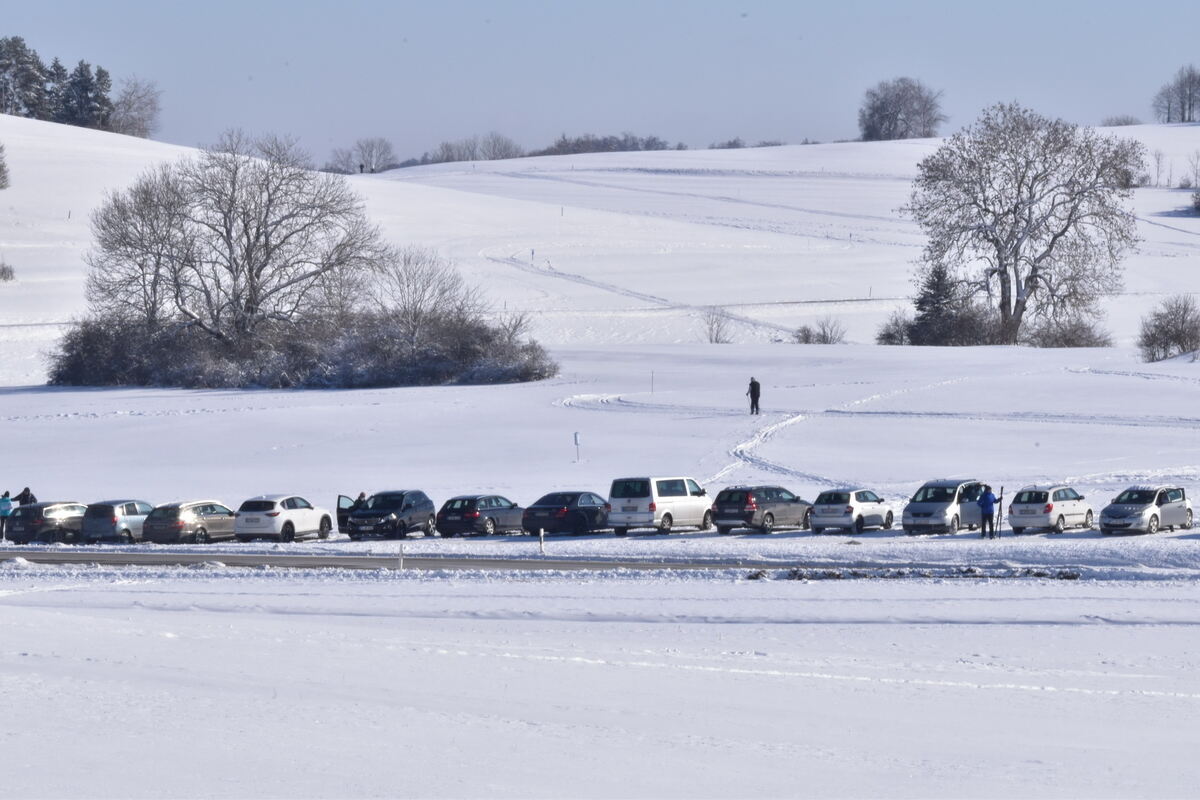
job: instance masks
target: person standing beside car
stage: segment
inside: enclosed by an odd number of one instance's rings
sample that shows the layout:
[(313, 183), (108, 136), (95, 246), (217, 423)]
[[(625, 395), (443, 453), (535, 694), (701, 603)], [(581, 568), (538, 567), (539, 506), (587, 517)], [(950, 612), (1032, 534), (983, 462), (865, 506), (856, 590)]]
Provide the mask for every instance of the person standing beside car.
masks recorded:
[(26, 487), (13, 499), (17, 505), (29, 505), (37, 503), (37, 497), (30, 491), (29, 487)]
[(752, 376), (750, 380), (748, 389), (746, 393), (750, 399), (750, 412), (753, 416), (759, 414), (760, 383)]
[(995, 538), (995, 507), (997, 500), (989, 485), (984, 484), (983, 490), (977, 502), (981, 512), (980, 533), (980, 538), (987, 534), (988, 538)]
[(0, 540), (6, 539), (6, 532), (8, 520), (14, 505), (7, 490), (0, 497)]

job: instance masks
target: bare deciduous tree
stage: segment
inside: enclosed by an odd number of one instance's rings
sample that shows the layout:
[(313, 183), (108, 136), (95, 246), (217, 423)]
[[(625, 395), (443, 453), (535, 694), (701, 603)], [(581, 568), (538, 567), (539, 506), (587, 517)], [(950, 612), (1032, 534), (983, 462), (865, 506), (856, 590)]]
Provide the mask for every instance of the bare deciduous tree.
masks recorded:
[(883, 81), (866, 92), (858, 114), (861, 137), (864, 141), (891, 140), (937, 136), (938, 127), (948, 119), (940, 110), (941, 91), (936, 92), (919, 81), (908, 77), (903, 77), (890, 81)]
[(230, 133), (198, 156), (144, 174), (130, 189), (111, 195), (93, 217), (96, 245), (90, 253), (89, 299), (95, 310), (136, 311), (140, 321), (170, 321), (198, 328), (236, 351), (253, 348), (258, 327), (268, 321), (291, 321), (314, 307), (324, 285), (373, 269), (391, 255), (342, 177), (315, 172), (292, 141), (276, 138), (250, 139), (239, 133)]
[(365, 172), (374, 173), (393, 167), (397, 162), (391, 143), (382, 137), (358, 139), (354, 147), (354, 157)]
[(1160, 88), (1152, 100), (1151, 106), (1158, 121), (1166, 123), (1193, 122), (1200, 120), (1200, 71), (1192, 64), (1180, 68), (1172, 80)]
[(1155, 172), (1155, 186), (1161, 186), (1161, 179), (1163, 163), (1165, 155), (1161, 149), (1155, 149), (1151, 155), (1154, 164)]
[(399, 335), (414, 356), (424, 344), (431, 329), (440, 321), (479, 317), (484, 311), (484, 304), (477, 290), (468, 285), (451, 263), (431, 250), (418, 247), (407, 247), (375, 265), (375, 292), (378, 303), (396, 326)]
[(1192, 295), (1181, 295), (1167, 299), (1160, 308), (1143, 318), (1138, 344), (1145, 361), (1158, 361), (1186, 353), (1200, 351), (1200, 306)]
[(122, 80), (116, 97), (113, 102), (113, 109), (109, 118), (109, 126), (113, 132), (149, 139), (158, 129), (162, 92), (155, 82), (132, 76)]
[(846, 327), (838, 320), (830, 315), (817, 320), (813, 325), (801, 325), (793, 334), (793, 342), (800, 344), (841, 344), (845, 342)]
[(974, 125), (958, 133), (920, 163), (908, 210), (929, 238), (922, 257), (926, 265), (939, 264), (977, 276), (977, 290), (994, 301), (999, 314), (1001, 342), (1016, 344), (1026, 310), (1048, 317), (1091, 313), (1099, 297), (1117, 291), (1121, 285), (1120, 259), (1137, 244), (1135, 217), (1123, 204), (1131, 195), (1132, 177), (1142, 170), (1144, 148), (1139, 142), (1100, 135), (1059, 120), (1051, 120), (1019, 106), (1001, 104), (988, 109)]
[(731, 342), (728, 331), (730, 320), (724, 311), (715, 305), (705, 308), (701, 317), (707, 341), (714, 344), (722, 344)]
[(523, 155), (523, 149), (508, 137), (498, 132), (492, 131), (482, 138), (479, 147), (480, 157), (485, 160), (495, 160), (519, 158)]
[(1101, 122), (1101, 127), (1117, 127), (1138, 125), (1142, 124), (1141, 120), (1132, 115), (1124, 114), (1106, 117)]

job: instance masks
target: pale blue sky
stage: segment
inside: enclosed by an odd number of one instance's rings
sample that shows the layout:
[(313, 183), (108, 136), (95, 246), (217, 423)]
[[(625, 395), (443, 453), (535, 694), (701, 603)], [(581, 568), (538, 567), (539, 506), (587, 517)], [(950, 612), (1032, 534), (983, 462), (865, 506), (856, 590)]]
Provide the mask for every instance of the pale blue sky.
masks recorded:
[(1138, 3), (1009, 0), (1003, 3), (938, 2), (825, 2), (630, 0), (598, 2), (479, 1), (407, 2), (205, 0), (198, 2), (123, 0), (0, 0), (0, 35), (21, 35), (47, 60), (56, 55), (69, 67), (81, 58), (104, 66), (117, 77), (133, 73), (155, 80), (164, 91), (161, 140), (190, 145), (210, 143), (227, 127), (295, 135), (322, 162), (332, 148), (366, 135), (389, 137), (401, 159), (434, 147), (440, 141), (498, 129), (526, 148), (545, 146), (559, 134), (635, 132), (700, 147), (738, 135), (748, 141), (854, 138), (862, 91), (880, 80), (909, 74), (942, 91), (949, 132), (973, 120), (984, 106), (1014, 99), (1045, 113), (1087, 124), (1121, 112), (1150, 121), (1150, 96), (1183, 64), (1200, 61), (1200, 4), (1192, 0), (1154, 0)]

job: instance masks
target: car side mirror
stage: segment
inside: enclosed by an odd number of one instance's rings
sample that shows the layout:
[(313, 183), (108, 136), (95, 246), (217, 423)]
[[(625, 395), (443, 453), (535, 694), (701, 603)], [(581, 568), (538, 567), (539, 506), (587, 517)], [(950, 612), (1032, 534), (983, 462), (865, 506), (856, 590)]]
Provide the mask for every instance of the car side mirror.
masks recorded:
[(1078, 500), (1085, 500), (1086, 498), (1086, 497), (1081, 495), (1076, 498)]
[(706, 489), (701, 488), (699, 492), (699, 496), (706, 496), (707, 494)]

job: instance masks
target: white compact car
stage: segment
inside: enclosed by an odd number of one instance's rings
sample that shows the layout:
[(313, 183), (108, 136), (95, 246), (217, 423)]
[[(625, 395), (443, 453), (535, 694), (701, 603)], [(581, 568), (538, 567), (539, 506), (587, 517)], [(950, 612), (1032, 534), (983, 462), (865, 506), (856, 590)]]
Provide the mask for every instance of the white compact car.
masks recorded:
[(894, 514), (883, 499), (870, 490), (851, 488), (844, 488), (822, 492), (814, 503), (811, 518), (811, 527), (814, 534), (821, 533), (829, 529), (839, 529), (850, 530), (860, 533), (867, 527), (890, 529), (894, 521)]
[(1048, 529), (1055, 533), (1062, 533), (1067, 527), (1081, 527), (1090, 530), (1094, 525), (1094, 511), (1085, 498), (1070, 487), (1057, 485), (1030, 485), (1018, 491), (1008, 509), (1008, 521), (1014, 534), (1021, 534), (1027, 529)]
[(333, 514), (326, 509), (315, 507), (301, 496), (282, 494), (272, 494), (254, 497), (243, 502), (237, 512), (235, 522), (235, 534), (238, 540), (245, 542), (257, 538), (274, 538), (287, 542), (310, 535), (323, 539), (327, 538), (332, 527)]
[(685, 477), (636, 477), (613, 480), (607, 506), (608, 522), (617, 536), (624, 536), (629, 528), (655, 528), (662, 533), (668, 533), (674, 526), (688, 526), (706, 530), (713, 526), (711, 503), (704, 489), (693, 479)]

